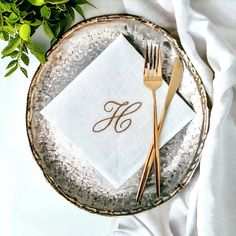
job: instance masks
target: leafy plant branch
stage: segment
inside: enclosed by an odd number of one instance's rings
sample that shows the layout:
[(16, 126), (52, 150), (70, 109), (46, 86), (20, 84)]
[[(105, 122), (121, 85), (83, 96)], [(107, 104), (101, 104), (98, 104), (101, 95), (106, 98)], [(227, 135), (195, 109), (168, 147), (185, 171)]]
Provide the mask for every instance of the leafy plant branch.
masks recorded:
[(11, 58), (11, 62), (7, 65), (5, 77), (7, 77), (18, 69), (28, 78), (27, 69), (24, 67), (29, 65), (30, 60), (28, 54), (30, 51), (41, 63), (45, 63), (45, 53), (43, 49), (32, 43), (32, 35), (35, 33), (36, 29), (42, 25), (45, 33), (53, 45), (57, 40), (60, 37), (75, 19), (75, 11), (79, 13), (84, 18), (84, 14), (81, 5), (88, 4), (94, 7), (93, 5), (86, 0), (1, 0), (0, 5), (0, 39), (8, 42), (7, 46), (1, 51), (2, 58)]

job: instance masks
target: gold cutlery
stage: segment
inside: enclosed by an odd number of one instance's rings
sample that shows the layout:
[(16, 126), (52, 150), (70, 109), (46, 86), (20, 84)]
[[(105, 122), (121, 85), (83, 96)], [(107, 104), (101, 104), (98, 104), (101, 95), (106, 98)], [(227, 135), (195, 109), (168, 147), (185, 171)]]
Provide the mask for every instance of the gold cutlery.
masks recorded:
[(161, 86), (162, 82), (162, 69), (161, 64), (160, 45), (159, 47), (151, 45), (146, 47), (146, 53), (145, 59), (144, 74), (144, 85), (152, 91), (153, 99), (153, 112), (154, 122), (153, 126), (154, 142), (154, 164), (156, 176), (156, 185), (157, 197), (161, 196), (160, 195), (160, 164), (159, 157), (158, 136), (158, 124), (157, 111), (156, 94), (156, 90)]
[[(163, 109), (162, 110), (160, 121), (158, 128), (158, 141), (159, 139), (164, 122), (168, 107), (171, 102), (171, 101), (180, 85), (182, 80), (183, 70), (182, 64), (179, 58), (176, 58), (170, 81), (168, 90)], [(152, 144), (147, 158), (145, 163), (140, 182), (136, 198), (137, 201), (140, 201), (144, 191), (147, 179), (149, 175), (155, 156), (154, 154), (155, 154), (154, 150), (155, 144)]]

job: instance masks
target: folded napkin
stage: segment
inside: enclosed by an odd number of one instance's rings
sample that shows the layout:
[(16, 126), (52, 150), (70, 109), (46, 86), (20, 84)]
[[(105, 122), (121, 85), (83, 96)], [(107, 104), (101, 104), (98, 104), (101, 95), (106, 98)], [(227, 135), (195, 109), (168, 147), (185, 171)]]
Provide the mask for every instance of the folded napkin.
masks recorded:
[[(153, 100), (151, 91), (144, 86), (143, 81), (143, 75), (144, 59), (125, 38), (121, 34), (55, 98), (40, 112), (46, 119), (66, 136), (79, 151), (79, 154), (85, 156), (92, 165), (117, 189), (144, 164), (149, 148), (153, 140)], [(168, 112), (160, 140), (160, 146), (162, 146), (186, 125), (193, 118), (194, 113), (184, 101), (176, 94)], [(157, 92), (158, 113), (160, 115), (168, 87), (165, 82)]]

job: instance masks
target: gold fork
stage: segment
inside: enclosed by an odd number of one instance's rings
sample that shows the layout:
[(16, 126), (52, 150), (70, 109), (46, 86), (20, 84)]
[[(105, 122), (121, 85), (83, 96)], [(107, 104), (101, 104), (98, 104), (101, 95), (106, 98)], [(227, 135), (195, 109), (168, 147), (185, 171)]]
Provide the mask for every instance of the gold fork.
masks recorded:
[(156, 94), (156, 90), (161, 86), (162, 82), (162, 69), (161, 64), (160, 45), (159, 47), (151, 45), (146, 47), (145, 63), (144, 72), (144, 82), (145, 86), (149, 88), (152, 92), (153, 98), (153, 102), (154, 108), (153, 106), (154, 122), (153, 128), (154, 138), (154, 149), (155, 155), (154, 164), (156, 180), (156, 185), (157, 197), (161, 196), (160, 195), (160, 166), (159, 155), (158, 134), (158, 124), (157, 111)]
[[(174, 66), (171, 77), (167, 94), (165, 100), (164, 106), (162, 110), (161, 116), (158, 128), (158, 138), (159, 138), (164, 122), (167, 112), (169, 106), (181, 83), (183, 74), (183, 67), (180, 59), (176, 57), (175, 61)], [(140, 200), (144, 191), (145, 185), (153, 163), (154, 157), (154, 144), (153, 144), (150, 149), (147, 160), (146, 160), (142, 174), (137, 194), (136, 199), (137, 201), (141, 201)]]

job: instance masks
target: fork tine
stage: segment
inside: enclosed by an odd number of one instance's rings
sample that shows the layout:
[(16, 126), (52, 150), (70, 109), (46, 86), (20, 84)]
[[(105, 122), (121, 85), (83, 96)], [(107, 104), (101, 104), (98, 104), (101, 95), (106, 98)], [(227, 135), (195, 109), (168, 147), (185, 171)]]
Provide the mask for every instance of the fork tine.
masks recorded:
[(155, 70), (155, 76), (158, 76), (158, 67), (159, 57), (158, 50), (158, 46), (156, 46), (155, 49), (155, 67), (154, 72)]
[(153, 46), (151, 43), (150, 48), (149, 61), (150, 68), (150, 72), (152, 72), (153, 66)]
[(149, 57), (148, 52), (148, 45), (146, 45), (145, 54), (145, 66), (143, 67), (147, 68), (148, 66), (148, 58), (149, 60), (148, 55)]
[(154, 51), (153, 55), (154, 53), (153, 58), (153, 63), (154, 65), (153, 64), (154, 76), (156, 74), (155, 71), (156, 73), (157, 63), (157, 49), (156, 51), (157, 47), (155, 45), (153, 51), (154, 49)]
[(148, 49), (148, 45), (146, 45), (145, 54), (144, 70), (144, 76), (148, 76), (148, 64), (149, 58)]
[(158, 60), (157, 64), (158, 62), (156, 70), (157, 72), (157, 76), (162, 76), (162, 70), (161, 59), (161, 55), (160, 46), (159, 44), (158, 51)]

